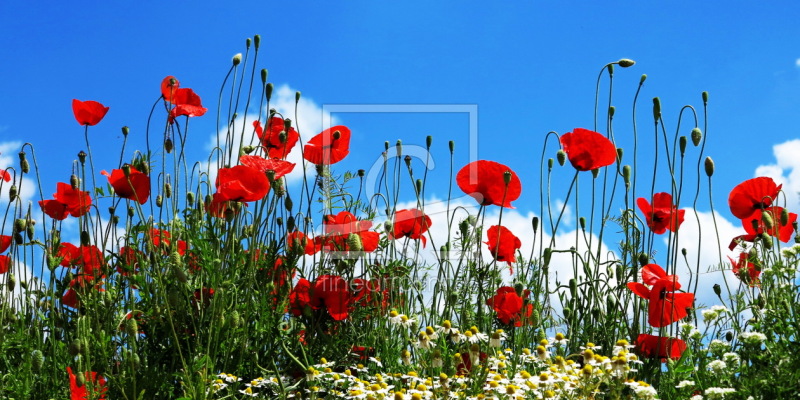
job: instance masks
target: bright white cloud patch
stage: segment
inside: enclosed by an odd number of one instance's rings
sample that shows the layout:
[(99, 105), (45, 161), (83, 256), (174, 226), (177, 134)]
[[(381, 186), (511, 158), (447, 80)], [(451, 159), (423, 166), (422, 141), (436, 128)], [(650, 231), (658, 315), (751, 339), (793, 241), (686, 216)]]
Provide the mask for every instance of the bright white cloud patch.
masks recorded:
[[(4, 209), (8, 205), (9, 195), (9, 190), (14, 183), (17, 186), (19, 199), (19, 204), (25, 209), (27, 209), (28, 204), (33, 198), (36, 193), (35, 181), (24, 176), (20, 179), (19, 163), (18, 154), (23, 143), (18, 141), (0, 143), (0, 169), (5, 169), (12, 166), (17, 169), (16, 176), (16, 181), (8, 182), (0, 181), (0, 209)], [(9, 171), (13, 179), (15, 173)]]
[[(765, 176), (773, 178), (776, 183), (783, 185), (782, 190), (786, 200), (786, 208), (795, 211), (800, 209), (800, 156), (800, 139), (795, 139), (779, 144), (773, 146), (773, 153), (775, 157), (775, 163), (759, 166), (755, 172), (755, 176)], [(783, 202), (779, 199), (778, 205)]]

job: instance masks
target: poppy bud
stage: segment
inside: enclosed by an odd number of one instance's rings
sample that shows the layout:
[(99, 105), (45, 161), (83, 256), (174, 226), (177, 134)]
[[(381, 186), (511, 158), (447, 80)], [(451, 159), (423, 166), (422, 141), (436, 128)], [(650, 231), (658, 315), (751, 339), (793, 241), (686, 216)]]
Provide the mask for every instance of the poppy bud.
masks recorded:
[(364, 177), (365, 175), (365, 171), (364, 169), (360, 169), (357, 171), (357, 175), (360, 177)]
[(31, 220), (30, 223), (27, 228), (26, 232), (29, 240), (32, 240), (34, 236), (35, 231), (34, 230), (35, 221)]
[(15, 220), (14, 227), (14, 233), (18, 233), (24, 231), (27, 227), (28, 222), (26, 219), (20, 218)]
[(246, 48), (249, 49), (252, 41), (251, 38), (247, 38), (246, 41)]
[(616, 298), (613, 294), (609, 294), (607, 297), (606, 302), (607, 300), (607, 308), (608, 310), (612, 310), (616, 308), (617, 303), (617, 299)]
[(708, 177), (710, 177), (713, 175), (715, 166), (713, 161), (710, 156), (709, 158), (708, 155), (705, 160), (705, 171)]
[(255, 146), (247, 145), (242, 147), (242, 152), (245, 154), (249, 154), (253, 152), (256, 148)]
[(407, 155), (404, 157), (404, 161), (407, 166), (408, 167), (410, 168), (411, 163), (412, 159), (411, 156)]
[(632, 66), (635, 65), (635, 61), (630, 59), (621, 59), (617, 62), (620, 67), (627, 68)]
[(9, 292), (13, 292), (15, 290), (16, 284), (16, 278), (14, 274), (9, 272), (7, 284), (8, 290)]
[(455, 142), (451, 140), (448, 145), (449, 145), (449, 150), (451, 154), (451, 156), (454, 152)]
[[(233, 66), (238, 66), (241, 62), (242, 58), (242, 54), (240, 53), (235, 54), (232, 59)], [(248, 43), (250, 39), (248, 37)], [(249, 45), (248, 46), (249, 48)]]
[(293, 202), (290, 196), (287, 196), (284, 201), (284, 205), (287, 211), (291, 212), (293, 207)]
[(622, 169), (622, 173), (625, 184), (627, 188), (630, 184), (631, 170), (631, 166), (629, 165), (625, 165)]
[(126, 320), (125, 327), (125, 332), (130, 336), (136, 337), (138, 334), (139, 330), (137, 321), (131, 316), (130, 318)]
[(682, 254), (685, 258), (687, 255), (687, 250), (686, 248), (682, 248), (681, 251)]
[(15, 201), (17, 198), (18, 193), (18, 189), (16, 185), (14, 184), (13, 183), (9, 190), (9, 197), (11, 202)]
[(156, 203), (157, 207), (162, 207), (163, 201), (163, 197), (160, 195), (159, 194), (156, 198)]
[(639, 85), (642, 85), (645, 81), (647, 79), (647, 75), (646, 74), (642, 74), (642, 77), (641, 75)]
[(771, 212), (763, 212), (762, 215), (762, 220), (766, 229), (771, 230), (774, 226), (774, 221)]
[(428, 135), (426, 138), (426, 148), (429, 150), (432, 144), (432, 141), (433, 139), (431, 135)]
[(270, 169), (266, 171), (266, 176), (268, 179), (270, 183), (276, 182), (275, 181), (276, 173), (274, 170)]
[(87, 154), (83, 151), (80, 151), (77, 156), (78, 156), (79, 162), (84, 165)]
[(607, 65), (607, 66), (609, 77), (612, 77), (614, 72), (614, 65), (615, 64), (611, 63)]
[(685, 154), (685, 150), (687, 146), (688, 140), (686, 136), (680, 136), (679, 141), (679, 147), (681, 158)]
[(653, 114), (655, 122), (657, 123), (661, 117), (661, 105), (660, 100), (658, 97), (654, 97), (653, 100)]
[(164, 149), (167, 154), (171, 153), (174, 148), (174, 144), (171, 138), (166, 138), (164, 142)]
[(255, 36), (254, 34), (254, 44), (255, 49), (259, 49), (260, 45), (261, 39), (260, 35), (256, 34)]
[(470, 226), (467, 220), (464, 220), (460, 222), (459, 227), (461, 234), (462, 237), (467, 237), (469, 234), (469, 230)]
[(691, 137), (693, 144), (695, 147), (699, 145), (702, 138), (702, 131), (698, 128), (693, 128), (691, 132)]
[(229, 326), (234, 329), (235, 329), (240, 326), (241, 319), (239, 314), (238, 311), (234, 310), (229, 314), (227, 319), (226, 321)]
[(117, 225), (119, 222), (119, 216), (115, 215), (111, 217), (111, 221), (113, 225)]
[(763, 233), (759, 235), (761, 237), (763, 246), (768, 250), (773, 248), (773, 241), (769, 234), (765, 233)]
[(591, 170), (591, 171), (593, 178), (597, 178), (599, 174), (599, 168), (598, 168)]
[(24, 243), (24, 239), (21, 233), (18, 232), (13, 235), (14, 236), (14, 240), (17, 245), (21, 245)]
[(618, 277), (622, 277), (623, 275), (623, 265), (619, 263), (616, 266), (616, 276)]
[(533, 232), (536, 233), (538, 229), (539, 222), (539, 218), (535, 216), (532, 219), (532, 224)]
[(573, 298), (577, 297), (577, 281), (573, 278), (572, 277), (569, 281), (569, 289), (570, 293)]
[(283, 224), (283, 218), (281, 217), (276, 217), (275, 221), (278, 226), (282, 226)]
[(396, 147), (397, 157), (398, 157), (402, 156), (402, 141), (398, 139), (396, 143)]
[(28, 173), (30, 168), (29, 164), (26, 158), (26, 153), (22, 150), (19, 154), (20, 163), (22, 172), (24, 173)]
[(294, 217), (295, 216), (289, 216), (287, 219), (287, 231), (293, 231), (296, 225), (296, 221)]
[(91, 243), (91, 237), (88, 231), (81, 231), (80, 236), (81, 245), (85, 246), (89, 246)]
[(553, 167), (554, 161), (552, 158), (549, 158), (548, 161), (548, 171), (551, 171)]
[(75, 376), (76, 380), (76, 384), (78, 388), (81, 388), (85, 386), (85, 377), (83, 373), (81, 372), (80, 372), (76, 375)]
[(129, 217), (133, 217), (135, 214), (135, 209), (133, 207), (129, 207), (127, 211), (127, 213)]
[(164, 194), (166, 198), (171, 198), (172, 192), (172, 187), (170, 183), (168, 182), (164, 184)]
[(613, 117), (615, 113), (615, 107), (613, 106), (609, 106), (608, 113), (609, 118), (613, 118)]
[(642, 266), (647, 265), (649, 262), (649, 256), (645, 253), (640, 253), (638, 256), (638, 261), (641, 267)]
[(192, 205), (195, 201), (195, 195), (192, 191), (186, 193), (186, 200), (189, 205)]
[(266, 90), (266, 98), (268, 102), (272, 99), (271, 98), (274, 88), (274, 86), (272, 83), (268, 83), (267, 82), (265, 92)]
[(620, 163), (622, 159), (624, 152), (622, 148), (616, 148), (617, 158), (617, 163)]
[(422, 192), (423, 186), (423, 182), (421, 179), (417, 179), (416, 182), (416, 190), (417, 194), (420, 194)]
[(701, 95), (702, 95), (702, 98), (704, 105), (708, 102), (708, 93), (707, 91), (703, 91)]
[(551, 258), (552, 254), (552, 249), (550, 248), (545, 248), (543, 254), (543, 269), (547, 269), (550, 263)]
[(714, 284), (713, 287), (713, 292), (718, 296), (722, 295), (721, 294), (721, 286), (718, 284)]
[(77, 339), (73, 339), (68, 346), (68, 353), (71, 355), (75, 356), (82, 353), (83, 349), (82, 342)]
[(585, 230), (586, 226), (586, 221), (585, 217), (580, 217), (579, 219), (579, 223), (582, 230)]
[(559, 149), (556, 155), (556, 158), (560, 166), (564, 166), (566, 159), (566, 154), (563, 150)]
[(363, 250), (363, 245), (360, 236), (354, 233), (350, 233), (347, 239), (347, 246), (348, 250), (353, 251), (359, 251)]
[(268, 75), (268, 70), (266, 69), (261, 69), (260, 74), (262, 84), (266, 84), (267, 79)]
[(139, 355), (131, 351), (129, 359), (134, 369), (138, 369), (140, 364), (140, 360)]
[(40, 371), (43, 365), (44, 359), (42, 351), (41, 351), (37, 349), (31, 353), (31, 359), (32, 371), (35, 373), (41, 372)]
[(70, 184), (73, 190), (78, 190), (80, 183), (80, 182), (79, 178), (75, 175), (73, 173), (70, 178)]
[(780, 219), (781, 226), (784, 226), (788, 225), (789, 221), (789, 212), (787, 209), (783, 208), (781, 212)]
[(572, 315), (572, 311), (571, 308), (567, 307), (566, 306), (563, 310), (564, 315), (565, 319), (570, 319)]

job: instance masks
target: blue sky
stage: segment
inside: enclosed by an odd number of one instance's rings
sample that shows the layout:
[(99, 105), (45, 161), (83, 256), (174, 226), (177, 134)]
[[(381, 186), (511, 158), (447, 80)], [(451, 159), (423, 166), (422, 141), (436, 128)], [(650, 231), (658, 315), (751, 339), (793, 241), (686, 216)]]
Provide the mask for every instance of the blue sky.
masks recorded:
[[(478, 105), (478, 156), (507, 164), (523, 177), (523, 197), (515, 203), (521, 215), (538, 210), (537, 167), (545, 133), (592, 127), (595, 81), (602, 65), (625, 57), (636, 61), (635, 67), (615, 70), (616, 134), (622, 147), (630, 147), (631, 99), (642, 74), (648, 75), (638, 103), (639, 135), (652, 134), (651, 99), (660, 96), (667, 130), (673, 132), (681, 106), (689, 104), (701, 109), (700, 92), (710, 92), (707, 152), (716, 161), (715, 202), (725, 217), (731, 218), (725, 205), (729, 188), (761, 171), (784, 180), (790, 205), (799, 205), (800, 178), (795, 177), (794, 149), (800, 150), (795, 124), (800, 100), (800, 26), (796, 20), (800, 5), (789, 0), (758, 4), (738, 0), (724, 3), (679, 1), (667, 5), (650, 2), (528, 1), (497, 5), (485, 2), (451, 1), (242, 2), (232, 5), (209, 1), (171, 3), (85, 1), (79, 6), (68, 3), (5, 3), (0, 14), (0, 100), (0, 143), (32, 142), (40, 159), (45, 198), (55, 191), (55, 181), (67, 181), (74, 156), (83, 148), (83, 129), (76, 124), (69, 104), (73, 98), (99, 101), (112, 108), (102, 123), (89, 129), (98, 169), (116, 168), (122, 125), (131, 127), (131, 143), (126, 158), (142, 145), (148, 111), (159, 95), (159, 83), (166, 75), (177, 75), (183, 86), (195, 89), (211, 112), (192, 121), (191, 140), (198, 157), (205, 155), (216, 130), (213, 116), (219, 87), (235, 53), (244, 51), (244, 39), (260, 33), (263, 41), (258, 68), (268, 68), (270, 81), (291, 95), (297, 89), (315, 105), (359, 104)], [(457, 140), (456, 169), (468, 161), (469, 119), (463, 114), (394, 114), (356, 113), (335, 116), (353, 129), (353, 153), (340, 168), (369, 168), (379, 157), (385, 141), (422, 145), (426, 135), (433, 135), (437, 179), (446, 180), (447, 140)], [(16, 163), (17, 148), (5, 147), (1, 160)], [(681, 133), (688, 135), (692, 124), (686, 119)], [(444, 197), (441, 186), (430, 194)]]

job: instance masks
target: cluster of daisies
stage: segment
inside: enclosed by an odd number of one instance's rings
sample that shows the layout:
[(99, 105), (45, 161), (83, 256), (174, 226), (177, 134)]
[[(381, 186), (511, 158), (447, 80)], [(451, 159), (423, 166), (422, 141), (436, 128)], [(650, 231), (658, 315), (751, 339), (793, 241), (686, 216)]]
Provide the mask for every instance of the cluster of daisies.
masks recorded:
[[(285, 377), (253, 380), (237, 391), (246, 396), (269, 398), (278, 397), (312, 399), (383, 399), (406, 400), (441, 399), (583, 399), (595, 398), (600, 392), (638, 399), (654, 399), (658, 397), (654, 388), (647, 383), (631, 379), (641, 361), (630, 351), (634, 346), (623, 340), (618, 341), (608, 356), (602, 355), (602, 348), (591, 343), (581, 346), (581, 353), (562, 356), (567, 340), (562, 333), (540, 341), (534, 349), (525, 348), (519, 353), (501, 347), (506, 335), (500, 330), (488, 334), (480, 332), (474, 327), (461, 331), (446, 320), (441, 325), (422, 329), (411, 347), (401, 351), (399, 360), (404, 372), (391, 373), (384, 371), (381, 359), (374, 357), (362, 358), (368, 365), (339, 365), (321, 358), (320, 363), (308, 367), (301, 379)], [(231, 394), (229, 387), (234, 383), (242, 384), (238, 377), (221, 373), (212, 384), (212, 391), (220, 398)], [(413, 318), (394, 312), (388, 317), (392, 324), (409, 328), (413, 326)], [(444, 345), (436, 347), (443, 340), (462, 344), (467, 352), (455, 352), (462, 347)], [(412, 358), (411, 354), (430, 349), (427, 360)], [(443, 361), (446, 357), (453, 361), (448, 369)]]

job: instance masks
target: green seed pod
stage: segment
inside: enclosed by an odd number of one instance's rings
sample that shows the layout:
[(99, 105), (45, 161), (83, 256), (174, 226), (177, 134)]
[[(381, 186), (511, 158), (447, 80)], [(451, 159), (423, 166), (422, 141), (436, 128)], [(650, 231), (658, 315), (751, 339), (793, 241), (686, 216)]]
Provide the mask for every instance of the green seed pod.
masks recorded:
[(707, 91), (703, 91), (702, 94), (702, 98), (704, 105), (707, 104), (709, 95)]
[(78, 156), (79, 161), (82, 165), (86, 163), (85, 162), (87, 155), (88, 154), (83, 151), (80, 151), (77, 156)]
[(227, 321), (226, 321), (231, 328), (235, 329), (240, 326), (240, 321), (241, 323), (239, 312), (235, 310), (228, 315)]
[(714, 163), (711, 157), (706, 157), (705, 162), (705, 171), (708, 177), (710, 177), (713, 175), (714, 171), (715, 168)]
[(565, 319), (569, 320), (572, 316), (572, 309), (568, 307), (565, 307), (563, 310), (564, 315)]
[(640, 84), (640, 86), (646, 81), (647, 77), (646, 73), (645, 75), (644, 73), (640, 78), (639, 86)]
[(681, 251), (681, 252), (684, 258), (685, 257), (687, 256), (687, 250), (686, 248), (682, 248)]
[(289, 132), (292, 127), (292, 120), (288, 118), (285, 118), (284, 121), (284, 130), (285, 132)]
[(679, 148), (681, 157), (683, 157), (688, 143), (688, 140), (686, 136), (680, 136), (679, 141)]
[(287, 228), (287, 232), (288, 230), (289, 232), (294, 231), (294, 230), (296, 226), (296, 221), (294, 217), (295, 216), (289, 216), (287, 219), (287, 225), (286, 223)]
[(631, 172), (631, 166), (629, 165), (625, 165), (622, 169), (622, 173), (625, 184), (627, 188), (630, 184)]
[(608, 114), (609, 118), (613, 118), (615, 113), (615, 107), (613, 106), (609, 106), (608, 110)]
[(615, 273), (616, 277), (621, 278), (623, 275), (623, 265), (621, 264), (617, 264)]
[(84, 387), (86, 383), (85, 380), (85, 376), (83, 372), (81, 371), (77, 371), (79, 372), (75, 375), (76, 383), (77, 387), (80, 388)]
[(532, 225), (533, 231), (535, 234), (538, 230), (539, 222), (539, 218), (535, 216), (532, 219)]
[(448, 259), (448, 251), (446, 246), (440, 246), (439, 254), (440, 258), (441, 261)]
[(274, 192), (274, 195), (279, 198), (284, 196), (287, 193), (283, 184), (283, 179), (279, 179), (272, 183), (272, 187)]
[(258, 34), (254, 36), (254, 46), (256, 50), (259, 49), (261, 40), (260, 34), (259, 36)]
[(606, 303), (607, 310), (613, 310), (617, 308), (617, 301), (616, 297), (612, 294), (609, 294), (606, 299), (607, 305)]
[(365, 170), (363, 169), (359, 169), (357, 172), (357, 176), (361, 178), (363, 178), (365, 175)]
[(647, 265), (649, 262), (649, 256), (645, 253), (640, 253), (638, 256), (638, 261), (641, 267), (642, 266)]
[(764, 225), (767, 230), (772, 230), (774, 226), (774, 221), (771, 212), (763, 212), (762, 214), (762, 218), (761, 218)]
[(13, 273), (9, 273), (7, 283), (8, 290), (9, 292), (13, 292), (15, 290), (17, 281), (15, 276)]
[(449, 150), (451, 154), (451, 156), (454, 152), (455, 142), (451, 140), (448, 145), (449, 146)]
[(617, 159), (616, 161), (617, 163), (621, 163), (623, 156), (624, 152), (622, 148), (617, 148), (616, 151), (617, 155)]
[(132, 317), (128, 319), (127, 318), (125, 325), (125, 332), (130, 336), (136, 337), (139, 332), (138, 322)]
[(289, 212), (291, 212), (293, 207), (293, 202), (290, 196), (286, 196), (285, 200), (284, 198), (284, 203), (285, 209)]
[(574, 299), (577, 295), (577, 282), (575, 278), (571, 278), (569, 281), (569, 288), (570, 294)]
[(768, 249), (772, 249), (773, 245), (773, 241), (771, 236), (767, 233), (763, 233), (759, 235), (762, 239), (762, 243), (765, 249), (770, 250)]
[(34, 236), (35, 232), (33, 221), (31, 221), (26, 230), (27, 235), (29, 240), (32, 240)]
[(597, 168), (592, 170), (591, 171), (592, 175), (595, 180), (599, 175), (599, 168)]
[(186, 193), (186, 200), (189, 205), (190, 205), (194, 204), (195, 200), (195, 194), (192, 192), (190, 191)]
[(136, 371), (140, 366), (140, 357), (135, 353), (131, 351), (130, 354), (129, 359), (131, 364)]
[(249, 49), (251, 45), (252, 40), (250, 39), (252, 38), (247, 38), (246, 41), (246, 48)]
[(171, 138), (166, 138), (163, 146), (166, 153), (171, 153), (174, 148), (174, 144)]
[(35, 349), (31, 354), (31, 365), (33, 373), (39, 373), (43, 365), (44, 357), (42, 351)]
[(135, 208), (133, 207), (129, 207), (127, 210), (127, 214), (129, 217), (133, 217), (135, 214)]
[[(232, 62), (233, 66), (237, 66), (241, 63), (242, 59), (242, 54), (240, 53), (236, 53), (232, 58)], [(248, 37), (248, 41), (250, 40)]]
[(551, 158), (549, 158), (548, 161), (548, 171), (551, 171), (553, 167), (554, 163), (554, 160)]
[(70, 355), (75, 356), (82, 353), (83, 351), (83, 346), (82, 342), (78, 339), (73, 339), (68, 346), (68, 351)]
[(407, 167), (409, 168), (411, 167), (411, 163), (412, 159), (411, 156), (407, 155), (404, 157), (404, 161)]
[(363, 250), (363, 245), (360, 236), (354, 233), (350, 233), (347, 239), (347, 243), (349, 251), (359, 251)]
[(635, 65), (635, 61), (630, 59), (621, 59), (617, 62), (620, 67), (627, 68), (632, 66)]
[(116, 215), (113, 215), (111, 218), (111, 220), (112, 224), (117, 225), (119, 223), (120, 217)]
[(272, 83), (268, 83), (267, 82), (265, 92), (266, 90), (266, 98), (268, 102), (272, 99), (271, 98), (274, 88), (274, 86)]
[(19, 152), (19, 156), (21, 169), (23, 173), (28, 173), (30, 169), (30, 167), (29, 163), (26, 158), (26, 154), (24, 151), (20, 151), (22, 152)]
[(422, 193), (423, 186), (423, 182), (421, 179), (417, 179), (416, 182), (416, 192), (418, 195)]
[(661, 105), (660, 100), (658, 97), (654, 97), (653, 100), (653, 113), (654, 119), (656, 123), (660, 120), (661, 116)]
[(586, 228), (586, 221), (585, 217), (580, 217), (579, 220), (579, 224), (582, 230), (585, 230)]
[(694, 146), (696, 147), (700, 144), (702, 137), (702, 131), (698, 128), (693, 128), (691, 132), (691, 139)]
[(266, 83), (268, 76), (268, 70), (266, 69), (261, 69), (260, 74), (262, 84), (266, 84)]
[(557, 151), (556, 158), (560, 166), (564, 166), (564, 165), (566, 161), (566, 153), (561, 149), (560, 149)]
[(164, 184), (164, 196), (167, 198), (171, 198), (172, 192), (172, 187), (170, 183), (168, 182)]
[(718, 296), (722, 295), (721, 294), (721, 286), (718, 284), (714, 284), (713, 287), (713, 292)]
[(21, 218), (15, 220), (14, 227), (14, 233), (17, 233), (25, 231), (27, 229), (28, 223), (27, 219)]
[(780, 219), (781, 226), (787, 226), (789, 223), (789, 212), (787, 209), (783, 208), (781, 212)]
[(10, 202), (14, 202), (17, 198), (18, 193), (18, 189), (16, 185), (14, 184), (12, 184), (9, 190), (9, 196)]
[(72, 189), (74, 190), (78, 190), (79, 188), (80, 182), (79, 178), (75, 175), (73, 173), (70, 178), (70, 184)]
[(283, 226), (283, 218), (281, 217), (277, 217), (275, 220), (275, 221), (278, 227)]
[(547, 269), (550, 263), (552, 254), (552, 249), (550, 248), (545, 248), (543, 254), (543, 269)]
[(429, 151), (430, 147), (431, 149), (433, 137), (430, 135), (429, 134), (426, 138), (426, 147)]
[(156, 206), (160, 208), (160, 206), (161, 208), (163, 203), (163, 199), (162, 195), (158, 195), (157, 197), (156, 195)]
[(507, 186), (510, 184), (512, 177), (512, 172), (510, 171), (505, 171), (503, 174), (503, 180), (505, 185)]

